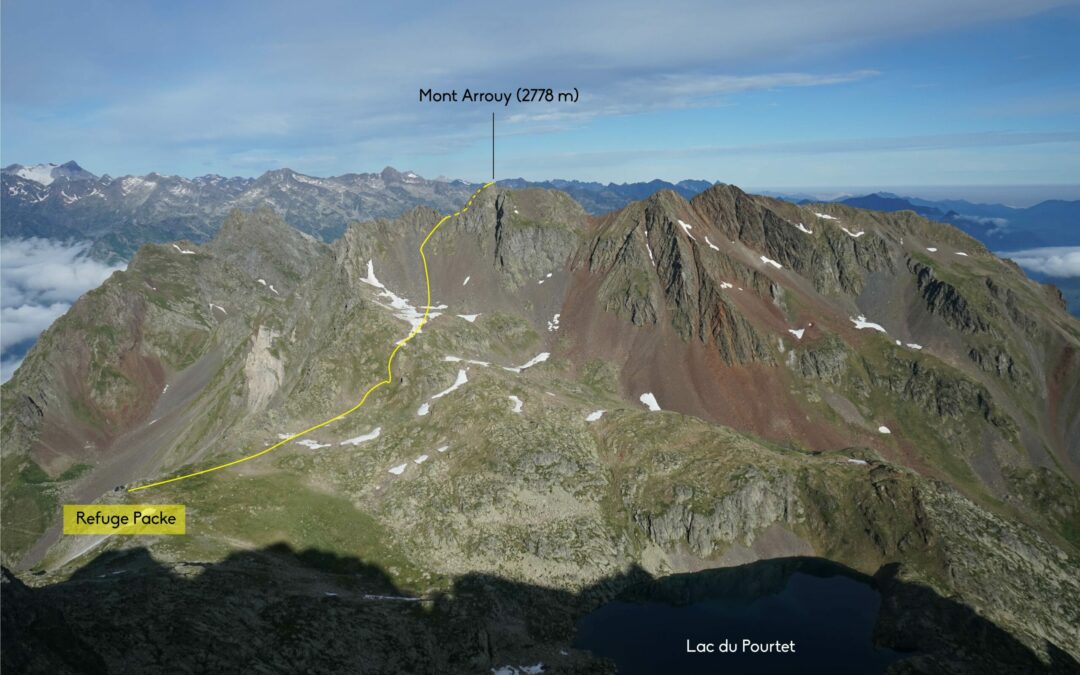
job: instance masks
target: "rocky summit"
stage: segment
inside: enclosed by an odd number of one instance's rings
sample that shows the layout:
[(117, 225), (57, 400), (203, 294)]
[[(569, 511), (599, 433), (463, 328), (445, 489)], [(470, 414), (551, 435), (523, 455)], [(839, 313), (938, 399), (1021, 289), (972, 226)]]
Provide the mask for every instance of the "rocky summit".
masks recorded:
[[(44, 184), (5, 169), (4, 186), (42, 193), (59, 190), (92, 205), (148, 192), (139, 209), (164, 209), (187, 190), (216, 190), (232, 208), (174, 217), (185, 239), (139, 245), (126, 268), (83, 297), (40, 338), (2, 392), (4, 668), (35, 672), (611, 672), (613, 664), (574, 644), (576, 620), (632, 588), (698, 574), (731, 588), (746, 582), (732, 570), (755, 569), (763, 586), (816, 558), (876, 587), (882, 599), (874, 640), (900, 653), (890, 673), (1077, 672), (1080, 647), (1080, 326), (1054, 287), (1041, 285), (958, 229), (906, 211), (882, 213), (835, 203), (797, 205), (714, 184), (692, 197), (666, 188), (604, 215), (593, 215), (564, 191), (494, 185), (436, 231), (425, 246), (431, 301), (418, 248), (435, 223), (464, 204), (477, 186), (430, 183), (398, 172), (344, 177), (315, 187), (342, 196), (329, 220), (300, 198), (312, 178), (276, 171), (248, 184), (89, 179), (74, 172)], [(185, 536), (61, 536), (61, 504), (186, 504)], [(424, 197), (400, 218), (369, 212), (342, 185), (390, 183), (403, 200)], [(284, 439), (290, 442), (248, 462), (130, 494), (127, 490), (257, 454)], [(389, 380), (353, 412), (300, 437), (292, 436), (349, 410), (383, 377), (394, 345), (419, 329), (397, 352)], [(316, 233), (297, 215), (342, 225), (338, 232)]]

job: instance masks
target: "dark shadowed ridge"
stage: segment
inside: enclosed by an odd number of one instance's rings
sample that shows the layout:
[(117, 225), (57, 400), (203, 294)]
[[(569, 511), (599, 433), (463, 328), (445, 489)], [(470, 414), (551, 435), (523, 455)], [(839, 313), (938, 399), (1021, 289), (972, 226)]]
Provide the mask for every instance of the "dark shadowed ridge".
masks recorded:
[(451, 590), (417, 598), (394, 586), (385, 571), (360, 559), (316, 550), (295, 551), (283, 544), (234, 554), (219, 563), (158, 563), (142, 548), (103, 553), (64, 582), (33, 588), (3, 569), (2, 589), (3, 669), (5, 673), (210, 672), (390, 672), (445, 673), (485, 672), (506, 665), (545, 663), (544, 672), (613, 673), (612, 664), (570, 647), (577, 619), (611, 598), (668, 597), (671, 602), (691, 602), (696, 594), (720, 592), (736, 597), (752, 587), (757, 594), (780, 591), (795, 572), (821, 577), (842, 575), (870, 585), (883, 596), (874, 634), (874, 644), (912, 654), (891, 666), (888, 673), (1080, 673), (1078, 662), (1050, 644), (1048, 664), (1001, 629), (969, 609), (926, 588), (898, 580), (896, 565), (885, 566), (872, 578), (833, 562), (812, 558), (783, 558), (655, 580), (637, 566), (573, 593), (475, 573), (455, 579)]

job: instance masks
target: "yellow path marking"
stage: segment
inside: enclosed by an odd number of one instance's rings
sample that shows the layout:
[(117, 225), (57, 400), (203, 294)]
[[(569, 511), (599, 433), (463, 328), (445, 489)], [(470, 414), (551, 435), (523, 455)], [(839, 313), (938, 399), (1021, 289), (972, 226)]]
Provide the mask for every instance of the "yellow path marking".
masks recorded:
[(141, 486), (128, 489), (129, 493), (190, 478), (220, 470), (258, 458), (287, 443), (346, 417), (364, 405), (370, 394), (380, 387), (393, 383), (392, 366), (395, 356), (401, 348), (418, 334), (428, 319), (431, 305), (431, 289), (428, 265), (424, 249), (429, 240), (445, 222), (465, 212), (480, 193), (496, 182), (492, 181), (479, 188), (470, 198), (464, 207), (455, 213), (443, 216), (426, 235), (419, 247), (419, 253), (422, 260), (425, 280), (426, 294), (425, 311), (420, 321), (406, 337), (397, 342), (387, 361), (387, 376), (367, 389), (358, 403), (351, 408), (339, 414), (280, 441), (256, 453), (213, 467)]

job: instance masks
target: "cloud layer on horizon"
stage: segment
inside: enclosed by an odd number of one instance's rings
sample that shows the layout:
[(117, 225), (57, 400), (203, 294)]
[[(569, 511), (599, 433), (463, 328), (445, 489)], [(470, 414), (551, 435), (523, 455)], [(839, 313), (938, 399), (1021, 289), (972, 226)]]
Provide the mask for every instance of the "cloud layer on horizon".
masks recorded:
[(88, 243), (66, 243), (50, 240), (32, 238), (28, 239), (4, 239), (0, 245), (0, 382), (7, 381), (22, 360), (21, 353), (16, 354), (13, 349), (33, 340), (67, 310), (75, 300), (87, 291), (97, 287), (114, 272), (125, 268), (121, 266), (110, 266), (87, 257)]
[(1080, 277), (1080, 246), (1067, 246), (1065, 247), (1047, 247), (1000, 253), (999, 256), (1011, 259), (1025, 269), (1055, 277)]

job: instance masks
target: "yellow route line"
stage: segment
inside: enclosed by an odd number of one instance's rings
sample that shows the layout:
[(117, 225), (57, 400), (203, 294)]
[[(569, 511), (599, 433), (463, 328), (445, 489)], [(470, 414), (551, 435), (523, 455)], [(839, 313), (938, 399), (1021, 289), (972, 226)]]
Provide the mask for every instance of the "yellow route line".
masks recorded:
[(367, 389), (358, 403), (351, 408), (339, 414), (280, 441), (256, 453), (216, 466), (168, 479), (128, 489), (128, 492), (134, 492), (194, 477), (223, 469), (258, 458), (287, 443), (348, 416), (364, 405), (370, 394), (384, 385), (391, 384), (393, 380), (392, 365), (395, 357), (400, 349), (418, 334), (428, 319), (431, 305), (431, 289), (428, 265), (424, 249), (429, 240), (445, 222), (468, 211), (469, 207), (481, 192), (496, 182), (492, 181), (479, 188), (470, 198), (464, 207), (455, 213), (444, 216), (426, 235), (419, 247), (419, 252), (423, 264), (426, 292), (425, 310), (421, 320), (406, 337), (397, 342), (387, 361), (387, 376)]

